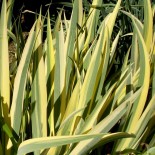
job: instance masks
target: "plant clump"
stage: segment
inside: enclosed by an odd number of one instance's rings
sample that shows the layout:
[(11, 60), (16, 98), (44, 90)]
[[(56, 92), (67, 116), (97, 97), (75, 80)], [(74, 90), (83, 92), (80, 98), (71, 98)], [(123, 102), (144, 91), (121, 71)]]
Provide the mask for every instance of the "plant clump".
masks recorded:
[(67, 19), (64, 9), (61, 9), (55, 22), (54, 26), (51, 26), (51, 14), (47, 10), (47, 14), (43, 16), (42, 11), (38, 14), (30, 31), (25, 38), (20, 23), (16, 24), (12, 24), (12, 8), (8, 7), (10, 1), (3, 0), (0, 15), (0, 104), (0, 154), (12, 155), (16, 154), (21, 155), (32, 153), (35, 155), (62, 155), (109, 154), (155, 154), (154, 144), (155, 144), (154, 126), (155, 108), (155, 77), (154, 66), (155, 42), (154, 23), (155, 9), (154, 5), (150, 0), (136, 1), (123, 1), (119, 0), (114, 3), (105, 3), (101, 0), (95, 0), (85, 3), (81, 0), (76, 0), (72, 3), (65, 3), (73, 7), (70, 19)]

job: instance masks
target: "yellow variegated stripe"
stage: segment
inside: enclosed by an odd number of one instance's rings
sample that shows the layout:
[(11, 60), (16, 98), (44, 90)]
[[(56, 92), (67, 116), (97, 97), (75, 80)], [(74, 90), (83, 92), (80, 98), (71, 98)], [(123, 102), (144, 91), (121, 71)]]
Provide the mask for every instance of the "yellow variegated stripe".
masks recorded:
[(109, 34), (109, 38), (111, 38), (111, 36), (113, 29), (116, 19), (118, 12), (120, 8), (121, 0), (118, 0), (116, 5), (113, 11), (110, 15), (110, 17), (107, 23), (108, 30)]
[(65, 46), (64, 41), (64, 34), (62, 26), (62, 21), (60, 24), (60, 29), (56, 34), (56, 45), (55, 62), (55, 67), (54, 84), (54, 103), (56, 108), (57, 106), (58, 113), (56, 113), (55, 118), (56, 116), (56, 115), (62, 119), (66, 108), (66, 90), (65, 86), (66, 86), (65, 82), (66, 68), (66, 54), (64, 50)]
[(9, 112), (10, 104), (10, 87), (9, 82), (10, 84), (9, 73), (9, 63), (8, 48), (7, 31), (7, 19), (6, 14), (7, 10), (6, 5), (6, 0), (3, 0), (1, 11), (0, 24), (0, 92), (2, 111), (2, 115), (7, 123), (10, 124), (8, 116)]
[(47, 66), (46, 64), (47, 70), (46, 77), (47, 81), (47, 85), (48, 101), (48, 106), (52, 108), (51, 109), (47, 109), (51, 111), (49, 119), (50, 131), (50, 132), (53, 136), (55, 134), (54, 127), (54, 73), (55, 61), (54, 50), (52, 36), (51, 32), (50, 17), (49, 13), (48, 12), (47, 28), (47, 54), (46, 58)]
[[(1, 8), (0, 25), (0, 107), (1, 105), (0, 112), (0, 117), (3, 118), (10, 128), (11, 123), (10, 122), (9, 107), (10, 109), (10, 87), (9, 70), (9, 59), (8, 46), (7, 29), (7, 11), (6, 0), (3, 0), (2, 3)], [(6, 136), (3, 140), (2, 142), (5, 148), (2, 149), (4, 149), (4, 153), (9, 154), (8, 148), (9, 150), (11, 146), (9, 142), (8, 144), (8, 137)]]
[(33, 54), (33, 68), (32, 87), (32, 91), (31, 102), (32, 112), (31, 116), (32, 120), (32, 133), (33, 137), (38, 137), (47, 136), (47, 100), (46, 83), (45, 70), (42, 47), (42, 26), (41, 15), (40, 13), (36, 26), (36, 31), (35, 38), (36, 36), (35, 46)]
[(150, 52), (151, 44), (152, 44), (153, 30), (153, 20), (152, 11), (151, 4), (150, 0), (144, 0), (144, 39), (147, 49), (148, 52)]
[(133, 29), (134, 33), (133, 32), (132, 42), (131, 57), (131, 63), (133, 63), (133, 73), (135, 73), (137, 71), (139, 64), (138, 49), (137, 35), (135, 31), (135, 29)]

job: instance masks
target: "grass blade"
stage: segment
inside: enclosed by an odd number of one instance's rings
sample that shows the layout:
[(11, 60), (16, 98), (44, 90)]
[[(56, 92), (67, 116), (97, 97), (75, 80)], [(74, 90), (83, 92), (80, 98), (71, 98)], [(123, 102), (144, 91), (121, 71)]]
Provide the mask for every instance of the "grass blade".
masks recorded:
[(11, 125), (13, 129), (14, 129), (17, 134), (19, 134), (20, 127), (22, 115), (23, 106), (24, 96), (25, 89), (27, 77), (27, 74), (30, 61), (33, 48), (35, 40), (34, 30), (35, 26), (35, 23), (31, 30), (28, 38), (24, 49), (23, 52), (18, 68), (17, 73), (15, 79), (14, 86), (13, 99), (10, 113), (11, 117)]
[(22, 155), (38, 150), (54, 147), (56, 147), (72, 143), (74, 143), (84, 140), (92, 138), (101, 137), (105, 134), (94, 134), (92, 135), (83, 135), (67, 136), (60, 136), (52, 137), (38, 138), (27, 140), (20, 144), (20, 146), (19, 146), (17, 155)]
[(48, 101), (48, 106), (52, 108), (47, 108), (50, 110), (48, 110), (50, 114), (48, 115), (50, 115), (49, 120), (50, 130), (50, 134), (55, 134), (54, 127), (54, 78), (55, 62), (55, 58), (53, 44), (52, 36), (51, 31), (50, 20), (50, 16), (48, 12), (47, 27), (47, 54), (46, 58), (47, 66), (46, 64), (47, 68), (46, 78), (47, 80), (47, 85)]
[(9, 70), (9, 63), (8, 48), (7, 31), (7, 18), (6, 14), (7, 10), (6, 5), (6, 0), (3, 0), (1, 9), (0, 26), (0, 75), (0, 92), (2, 111), (0, 113), (2, 113), (2, 115), (9, 126), (10, 124), (10, 118), (9, 120), (8, 116), (10, 105), (10, 87)]
[(98, 144), (93, 147), (96, 148), (102, 146), (107, 143), (120, 139), (125, 138), (133, 138), (136, 136), (134, 134), (130, 134), (123, 132), (120, 132), (116, 133), (111, 133), (104, 136), (103, 137)]
[(56, 45), (55, 62), (55, 66), (54, 89), (55, 87), (54, 96), (54, 100), (55, 108), (58, 110), (55, 118), (56, 120), (54, 121), (57, 121), (57, 117), (61, 116), (61, 120), (62, 120), (66, 106), (66, 99), (65, 82), (66, 64), (66, 54), (64, 50), (65, 46), (64, 41), (64, 35), (62, 25), (62, 23), (60, 23), (60, 32), (59, 30), (56, 34), (56, 41), (57, 39)]
[(8, 0), (7, 5), (7, 10), (8, 8), (7, 15), (7, 19), (8, 21), (7, 22), (8, 28), (10, 31), (12, 26), (12, 22), (13, 8), (15, 0)]
[[(99, 16), (100, 10), (99, 10), (92, 8), (91, 8), (89, 12), (89, 16), (90, 15), (86, 24), (87, 29), (88, 31), (88, 35), (85, 42), (84, 47), (83, 53), (84, 51), (85, 53), (85, 49), (87, 49), (90, 42), (94, 40), (95, 36), (95, 32), (97, 27), (97, 23), (99, 19)], [(100, 0), (93, 0), (92, 5), (99, 5), (99, 7), (102, 3), (102, 1)]]
[(42, 45), (42, 26), (41, 15), (40, 15), (37, 21), (36, 28), (36, 32), (35, 36), (36, 40), (35, 45), (33, 56), (33, 64), (32, 89), (31, 103), (32, 109), (31, 115), (32, 123), (32, 133), (33, 137), (38, 137), (47, 136), (47, 111), (46, 113), (47, 107), (47, 98), (46, 83), (45, 70), (43, 54)]
[[(74, 53), (74, 42), (76, 38), (77, 26), (78, 21), (80, 21), (79, 17), (80, 18), (82, 18), (80, 10), (82, 10), (78, 7), (81, 6), (82, 6), (82, 0), (75, 0), (73, 5), (73, 9), (71, 17), (69, 29), (68, 29), (66, 38), (65, 42), (64, 53), (68, 56), (66, 57), (67, 61), (66, 64), (67, 62), (66, 69), (67, 67), (66, 74), (66, 86), (70, 85), (69, 84), (69, 80), (72, 66), (72, 60), (71, 62), (70, 58), (73, 59)], [(67, 89), (68, 91), (68, 88)]]
[(150, 52), (151, 44), (152, 44), (153, 30), (153, 22), (152, 11), (151, 4), (150, 0), (144, 0), (144, 39), (148, 52)]

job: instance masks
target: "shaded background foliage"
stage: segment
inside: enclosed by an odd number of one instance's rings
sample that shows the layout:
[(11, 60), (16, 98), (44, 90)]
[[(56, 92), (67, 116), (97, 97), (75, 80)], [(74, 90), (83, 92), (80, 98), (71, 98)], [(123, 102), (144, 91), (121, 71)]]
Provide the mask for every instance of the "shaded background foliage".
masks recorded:
[[(17, 18), (22, 19), (21, 21), (23, 30), (28, 31), (30, 30), (35, 19), (35, 14), (29, 13), (25, 13), (23, 14), (24, 11), (27, 10), (35, 12), (39, 12), (40, 8), (42, 8), (42, 15), (45, 15), (48, 9), (50, 10), (51, 18), (53, 18), (55, 20), (60, 9), (63, 8), (65, 11), (67, 17), (69, 20), (71, 13), (73, 0), (34, 0), (14, 0), (13, 15), (15, 21)], [(131, 1), (133, 0), (125, 0), (127, 1), (122, 1), (122, 6), (124, 6), (124, 9), (132, 11), (131, 6), (131, 4), (138, 4), (139, 2), (139, 0)], [(105, 7), (101, 9), (101, 17), (102, 19), (112, 10)], [(83, 3), (85, 11), (87, 11), (90, 7), (89, 5), (91, 4), (92, 0), (83, 0)], [(103, 4), (109, 4), (111, 3), (116, 4), (117, 0), (103, 0)], [(0, 5), (1, 3), (1, 1), (3, 0), (0, 0)], [(122, 26), (124, 26), (123, 24)]]
[[(72, 4), (73, 0), (24, 0), (15, 0), (13, 11), (13, 17), (14, 17), (13, 21), (16, 23), (21, 23), (22, 29), (22, 31), (29, 31), (31, 28), (34, 22), (36, 14), (30, 13), (28, 12), (22, 13), (26, 10), (34, 12), (39, 13), (41, 7), (42, 12), (42, 16), (46, 14), (48, 9), (49, 9), (51, 16), (51, 26), (53, 28), (55, 22), (59, 11), (63, 8), (64, 11), (65, 9), (66, 19), (70, 19), (72, 8)], [(129, 36), (127, 37), (123, 37), (119, 39), (119, 41), (118, 45), (122, 45), (120, 46), (119, 46), (116, 58), (116, 60), (118, 60), (113, 67), (112, 72), (113, 74), (115, 69), (116, 71), (122, 64), (121, 59), (123, 62), (122, 53), (123, 51), (127, 51), (128, 48), (131, 43), (131, 37)], [(122, 34), (126, 34), (132, 31), (132, 27), (130, 24), (130, 19), (125, 16), (126, 15), (121, 14), (116, 18), (118, 18), (114, 29), (113, 38), (115, 38), (120, 28), (121, 28), (122, 32)], [(134, 0), (136, 1), (130, 0), (125, 0), (127, 1), (122, 1), (122, 6), (124, 10), (132, 12), (135, 11), (134, 6), (132, 9), (131, 5), (134, 4), (138, 4), (140, 0)], [(101, 9), (100, 20), (102, 21), (105, 17), (113, 8), (114, 7), (109, 6), (100, 8)], [(83, 4), (85, 12), (88, 13), (87, 11), (90, 9), (90, 5), (92, 1), (93, 0), (83, 0)], [(117, 0), (103, 0), (103, 4), (116, 4)], [(127, 53), (124, 53), (124, 57), (125, 55)], [(142, 15), (140, 15), (142, 19)]]

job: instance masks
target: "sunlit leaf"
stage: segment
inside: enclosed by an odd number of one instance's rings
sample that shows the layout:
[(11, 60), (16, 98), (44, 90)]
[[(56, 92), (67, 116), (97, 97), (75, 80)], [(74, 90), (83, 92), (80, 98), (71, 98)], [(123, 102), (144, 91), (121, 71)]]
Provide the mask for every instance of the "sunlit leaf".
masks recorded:
[(40, 138), (36, 138), (24, 141), (25, 142), (21, 143), (18, 149), (17, 155), (23, 155), (27, 153), (33, 152), (34, 151), (43, 149), (53, 147), (55, 147), (68, 144), (73, 143), (75, 143), (83, 140), (90, 139), (97, 137), (101, 137), (105, 134), (94, 134), (92, 135), (83, 135), (67, 136), (62, 136), (50, 137)]

